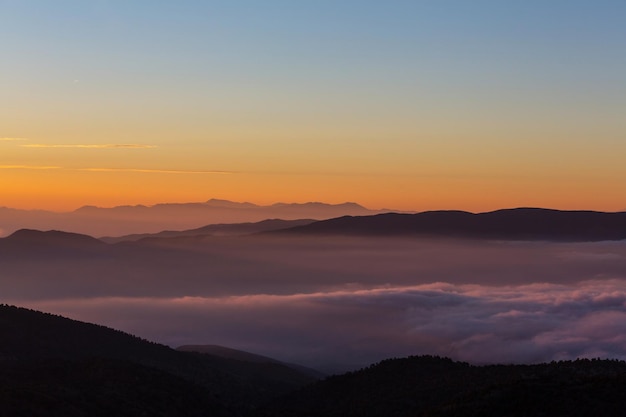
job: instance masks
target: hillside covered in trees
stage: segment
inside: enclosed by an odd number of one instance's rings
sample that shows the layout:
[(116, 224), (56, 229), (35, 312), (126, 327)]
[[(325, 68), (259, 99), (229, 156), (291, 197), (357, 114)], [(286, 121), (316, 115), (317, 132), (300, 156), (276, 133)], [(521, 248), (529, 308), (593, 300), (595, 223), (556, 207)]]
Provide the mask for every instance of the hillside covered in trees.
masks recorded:
[(534, 416), (626, 416), (626, 363), (622, 361), (585, 359), (534, 365), (503, 365), (475, 366), (434, 356), (422, 356), (385, 360), (362, 370), (328, 378), (278, 400), (255, 415), (260, 416), (356, 417), (411, 416), (437, 417)]
[(277, 362), (240, 360), (199, 353), (177, 351), (113, 329), (3, 304), (0, 308), (0, 416), (176, 416), (315, 417), (350, 416), (354, 417), (403, 416), (445, 417), (460, 416), (626, 416), (626, 362), (614, 360), (584, 359), (533, 365), (500, 365), (478, 366), (434, 356), (420, 356), (386, 360), (357, 371), (316, 381), (311, 376)]
[(112, 329), (13, 306), (1, 305), (0, 310), (0, 415), (61, 416), (161, 415), (165, 416), (228, 415), (239, 415), (270, 399), (313, 381), (313, 377), (278, 363), (257, 363), (230, 359), (211, 355), (179, 351)]

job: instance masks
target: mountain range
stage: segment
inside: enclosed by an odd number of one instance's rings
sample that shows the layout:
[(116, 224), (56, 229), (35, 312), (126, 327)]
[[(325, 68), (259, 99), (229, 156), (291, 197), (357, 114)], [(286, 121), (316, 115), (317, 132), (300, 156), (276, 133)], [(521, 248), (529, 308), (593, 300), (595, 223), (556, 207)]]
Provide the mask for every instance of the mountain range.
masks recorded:
[[(388, 213), (360, 216), (343, 216), (325, 220), (303, 219), (286, 220), (274, 218), (255, 222), (211, 224), (192, 229), (159, 231), (155, 233), (144, 233), (99, 238), (101, 242), (112, 243), (137, 241), (148, 238), (173, 238), (207, 236), (241, 236), (259, 234), (270, 236), (334, 236), (411, 237), (513, 240), (593, 241), (626, 239), (626, 212), (566, 211), (537, 208), (516, 208), (476, 214), (462, 211), (432, 211), (413, 214), (403, 213)], [(41, 244), (42, 236), (22, 230), (10, 237), (12, 242), (29, 241)], [(60, 240), (67, 240), (70, 235), (76, 238), (81, 234), (69, 233)], [(44, 240), (54, 240), (54, 233), (48, 233)], [(87, 236), (75, 244), (86, 243)], [(251, 203), (241, 203), (245, 208)]]
[(516, 240), (594, 241), (626, 239), (626, 212), (566, 211), (537, 208), (516, 208), (476, 214), (462, 211), (432, 211), (413, 214), (389, 213), (370, 216), (345, 216), (338, 218), (314, 222), (306, 225), (275, 231), (269, 233), (281, 235), (304, 235), (308, 236), (323, 235), (366, 236), (409, 236), (479, 239)]
[(316, 202), (302, 203), (278, 203), (271, 205), (258, 205), (246, 202), (241, 203), (225, 200), (211, 199), (205, 202), (125, 206), (106, 208), (91, 206), (85, 206), (70, 212), (55, 212), (39, 210), (22, 210), (0, 207), (0, 236), (8, 235), (17, 230), (25, 228), (44, 230), (62, 230), (70, 232), (86, 234), (97, 237), (160, 232), (164, 230), (178, 230), (202, 227), (209, 224), (255, 222), (270, 219), (294, 220), (299, 219), (326, 219), (346, 215), (366, 215), (387, 212), (392, 210), (371, 210), (355, 203), (329, 204)]

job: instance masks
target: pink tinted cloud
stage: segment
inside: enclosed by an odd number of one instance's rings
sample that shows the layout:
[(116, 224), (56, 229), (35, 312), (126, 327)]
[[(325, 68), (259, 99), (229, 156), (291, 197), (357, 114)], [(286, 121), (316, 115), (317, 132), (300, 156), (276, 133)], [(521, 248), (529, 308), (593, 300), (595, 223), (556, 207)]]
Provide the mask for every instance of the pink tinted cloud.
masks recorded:
[(433, 284), (283, 295), (258, 295), (214, 297), (142, 298), (105, 298), (32, 302), (33, 307), (88, 321), (95, 321), (174, 346), (190, 343), (222, 344), (314, 366), (341, 362), (346, 368), (365, 364), (388, 357), (415, 354), (437, 354), (475, 363), (526, 363), (597, 356), (626, 359), (626, 281), (617, 279), (584, 282), (569, 285), (547, 284), (508, 286)]

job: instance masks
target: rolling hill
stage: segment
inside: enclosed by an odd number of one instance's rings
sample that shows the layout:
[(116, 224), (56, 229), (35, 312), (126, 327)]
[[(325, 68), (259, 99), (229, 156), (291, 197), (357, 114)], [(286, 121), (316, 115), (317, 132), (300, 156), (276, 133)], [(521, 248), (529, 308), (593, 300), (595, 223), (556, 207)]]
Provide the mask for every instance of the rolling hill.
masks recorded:
[(319, 417), (349, 416), (354, 417), (417, 417), (436, 416), (441, 417), (540, 416), (563, 417), (600, 415), (605, 416), (626, 416), (626, 396), (622, 395), (626, 387), (626, 362), (620, 361), (587, 359), (534, 365), (504, 365), (474, 366), (444, 358), (429, 356), (385, 360), (362, 370), (328, 378), (279, 399), (254, 415), (266, 417)]
[[(213, 355), (182, 352), (108, 328), (13, 306), (0, 305), (0, 366), (2, 370), (0, 381), (0, 415), (7, 410), (3, 404), (12, 404), (13, 415), (130, 415), (203, 415), (197, 410), (217, 410), (215, 415), (237, 415), (265, 401), (313, 381), (313, 377), (278, 363), (261, 363), (220, 357)], [(164, 408), (165, 412), (155, 413), (151, 411), (173, 394), (180, 399)], [(89, 411), (99, 403), (109, 403), (100, 412), (93, 414)], [(56, 411), (51, 414), (43, 413), (51, 403)]]
[(113, 243), (133, 241), (137, 241), (148, 238), (165, 238), (182, 237), (205, 236), (239, 236), (289, 228), (306, 225), (315, 222), (315, 220), (309, 219), (283, 220), (281, 219), (269, 219), (258, 222), (214, 224), (192, 229), (180, 231), (164, 231), (156, 233), (135, 234), (116, 237), (101, 237), (100, 240), (109, 243)]
[(626, 212), (611, 213), (588, 211), (565, 211), (535, 208), (516, 208), (476, 214), (460, 211), (433, 211), (414, 214), (387, 213), (370, 216), (348, 216), (315, 222), (310, 224), (266, 233), (277, 235), (303, 235), (307, 236), (324, 235), (365, 236), (408, 236), (479, 239), (516, 240), (590, 241), (613, 240), (626, 239)]
[[(13, 306), (0, 305), (0, 416), (59, 416), (205, 416), (280, 417), (301, 416), (403, 417), (502, 416), (626, 416), (626, 362), (614, 360), (584, 359), (533, 365), (499, 365), (477, 366), (433, 356), (420, 356), (385, 360), (360, 370), (318, 381), (265, 357), (219, 347), (218, 355), (177, 351), (112, 329)], [(206, 347), (188, 350), (216, 351), (215, 347)]]

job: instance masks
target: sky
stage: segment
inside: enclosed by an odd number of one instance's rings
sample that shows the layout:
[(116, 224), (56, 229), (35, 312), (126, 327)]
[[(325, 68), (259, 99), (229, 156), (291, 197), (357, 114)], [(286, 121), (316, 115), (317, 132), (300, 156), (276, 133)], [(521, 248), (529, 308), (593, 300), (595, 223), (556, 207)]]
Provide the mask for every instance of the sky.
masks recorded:
[(623, 0), (404, 1), (400, 0), (234, 1), (0, 0), (0, 206), (68, 211), (86, 204), (104, 206), (196, 201), (218, 198), (259, 203), (321, 201), (335, 203), (353, 200), (371, 208), (488, 210), (507, 207), (534, 206), (568, 209), (625, 210), (626, 163), (626, 5)]

